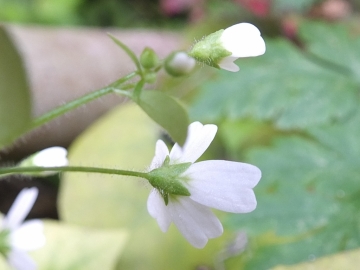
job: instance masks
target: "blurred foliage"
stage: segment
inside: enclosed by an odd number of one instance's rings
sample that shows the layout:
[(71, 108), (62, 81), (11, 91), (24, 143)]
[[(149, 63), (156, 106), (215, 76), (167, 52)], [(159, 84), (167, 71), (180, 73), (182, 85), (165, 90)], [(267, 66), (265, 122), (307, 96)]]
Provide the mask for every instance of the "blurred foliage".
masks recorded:
[[(111, 250), (111, 258), (106, 259), (107, 263), (117, 261), (119, 269), (187, 269), (221, 267), (223, 259), (226, 269), (267, 269), (280, 265), (311, 261), (319, 257), (360, 247), (359, 189), (360, 161), (360, 94), (360, 31), (358, 20), (349, 14), (360, 8), (358, 1), (272, 0), (210, 0), (201, 10), (205, 13), (194, 19), (193, 6), (170, 14), (160, 9), (160, 1), (70, 0), (0, 0), (0, 21), (69, 25), (84, 24), (90, 25), (131, 27), (140, 26), (184, 26), (189, 22), (205, 22), (196, 29), (225, 27), (228, 21), (248, 20), (257, 23), (263, 32), (276, 37), (266, 39), (267, 53), (259, 58), (238, 60), (240, 73), (231, 73), (223, 71), (209, 72), (206, 67), (184, 81), (177, 79), (160, 90), (187, 99), (192, 119), (219, 124), (219, 130), (215, 142), (206, 154), (206, 158), (219, 158), (250, 162), (262, 169), (263, 177), (255, 191), (259, 205), (254, 212), (244, 215), (221, 214), (226, 234), (210, 242), (203, 250), (193, 249), (173, 226), (167, 234), (163, 234), (145, 209), (149, 190), (143, 182), (109, 176), (71, 173), (63, 176), (60, 192), (60, 215), (67, 225), (45, 224), (53, 232), (50, 237), (51, 242), (59, 233), (63, 238), (79, 239), (83, 236), (78, 227), (57, 232), (57, 227), (77, 225), (91, 227), (93, 231), (121, 228), (130, 234), (123, 252)], [(160, 133), (153, 123), (137, 106), (125, 106), (115, 110), (97, 122), (75, 141), (70, 149), (70, 164), (146, 170), (154, 153), (155, 140)], [(29, 120), (29, 97), (21, 64), (5, 32), (1, 32), (0, 43), (5, 60), (0, 68), (0, 94), (0, 120), (4, 128), (0, 132), (0, 143), (8, 144), (10, 136), (16, 136)], [(163, 121), (151, 96), (145, 96), (143, 103), (150, 115)], [(338, 8), (334, 10), (324, 8), (327, 3), (343, 4), (349, 3), (351, 10)], [(241, 248), (233, 248), (236, 236), (245, 231), (249, 238), (241, 241)], [(323, 259), (330, 264), (349, 258), (344, 254)], [(307, 21), (295, 13), (308, 17), (326, 19), (321, 22)], [(5, 116), (9, 109), (19, 122)], [(124, 242), (124, 238), (117, 240), (120, 247)], [(343, 19), (343, 23), (328, 23)], [(3, 135), (4, 129), (12, 134)], [(102, 253), (90, 248), (89, 252)], [(308, 265), (299, 264), (301, 270)], [(7, 106), (16, 103), (22, 106)], [(9, 88), (17, 91), (4, 91)]]
[[(90, 228), (86, 228), (67, 224), (57, 221), (43, 220), (44, 230), (44, 234), (46, 238), (46, 246), (37, 250), (30, 252), (30, 256), (34, 259), (38, 266), (38, 270), (83, 270), (114, 269), (115, 265), (124, 248), (129, 235), (125, 230), (118, 228), (111, 230), (106, 230)], [(3, 256), (0, 256), (0, 269), (5, 270), (9, 270), (13, 269), (8, 264)], [(0, 220), (3, 218), (0, 213)]]
[(278, 266), (272, 270), (315, 270), (313, 269), (320, 270), (337, 270), (342, 269), (353, 270), (357, 270), (360, 263), (360, 251), (358, 248), (357, 250), (340, 253), (335, 255), (329, 256), (313, 261), (314, 262), (303, 263), (293, 266)]
[(0, 0), (0, 21), (10, 22), (33, 23), (57, 25), (87, 25), (105, 27), (113, 26), (122, 27), (160, 27), (181, 28), (186, 27), (189, 23), (199, 25), (205, 21), (210, 24), (222, 25), (224, 21), (257, 21), (267, 22), (282, 21), (288, 14), (302, 14), (306, 16), (312, 16), (331, 19), (345, 18), (350, 10), (359, 11), (360, 7), (359, 1), (355, 0), (205, 0), (89, 0)]
[(25, 71), (22, 60), (17, 49), (14, 45), (12, 38), (5, 28), (0, 25), (0, 88), (0, 120), (1, 124), (0, 135), (0, 149), (5, 146), (13, 142), (15, 138), (25, 132), (27, 128), (30, 124), (31, 114), (30, 96)]
[(127, 231), (120, 228), (109, 230), (94, 229), (75, 226), (54, 221), (46, 220), (44, 223), (44, 232), (46, 239), (46, 247), (32, 252), (31, 254), (39, 266), (38, 270), (61, 270), (65, 269), (70, 270), (86, 270), (113, 269), (126, 244), (128, 236)]
[(360, 104), (359, 93), (360, 39), (357, 30), (340, 24), (331, 25), (320, 22), (302, 22), (299, 31), (299, 39), (302, 49), (283, 39), (267, 40), (267, 54), (258, 58), (237, 60), (241, 69), (238, 74), (219, 72), (215, 78), (203, 86), (194, 100), (191, 110), (192, 118), (206, 122), (214, 122), (219, 124), (219, 134), (229, 159), (246, 160), (262, 169), (263, 177), (255, 191), (258, 199), (258, 208), (248, 215), (233, 215), (227, 219), (226, 226), (234, 230), (245, 227), (251, 236), (248, 248), (242, 255), (233, 257), (227, 260), (228, 269), (267, 269), (278, 264), (291, 264), (350, 249), (360, 247), (359, 191), (360, 157)]
[(76, 12), (77, 5), (79, 4), (79, 0), (7, 0), (0, 0), (0, 21), (30, 23), (53, 24), (59, 25), (66, 24), (75, 24), (79, 22), (79, 18)]
[(322, 2), (318, 0), (300, 0), (296, 1), (280, 0), (273, 0), (272, 7), (272, 8), (275, 13), (279, 13), (292, 11), (301, 12), (308, 11), (314, 3), (318, 2)]

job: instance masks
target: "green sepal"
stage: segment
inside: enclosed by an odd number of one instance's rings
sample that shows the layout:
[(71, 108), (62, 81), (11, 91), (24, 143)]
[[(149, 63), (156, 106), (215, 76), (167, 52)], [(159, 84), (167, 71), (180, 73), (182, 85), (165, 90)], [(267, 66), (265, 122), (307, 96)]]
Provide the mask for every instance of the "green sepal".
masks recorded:
[(151, 171), (147, 174), (147, 178), (152, 186), (159, 190), (165, 201), (166, 205), (168, 200), (168, 195), (174, 194), (172, 195), (190, 196), (190, 193), (186, 187), (181, 182), (185, 179), (181, 179), (180, 175), (184, 172), (190, 167), (192, 163), (184, 163), (169, 165), (169, 159), (167, 158), (164, 162), (163, 166), (160, 167)]
[(216, 68), (220, 68), (218, 64), (222, 59), (226, 57), (231, 55), (232, 53), (225, 49), (221, 43), (220, 38), (224, 30), (222, 29), (209, 35), (195, 44), (189, 53), (189, 55), (197, 60), (197, 61)]
[(9, 241), (8, 243), (10, 231), (8, 230), (1, 230), (0, 233), (0, 254), (3, 254), (5, 256), (7, 255), (11, 248), (10, 249)]

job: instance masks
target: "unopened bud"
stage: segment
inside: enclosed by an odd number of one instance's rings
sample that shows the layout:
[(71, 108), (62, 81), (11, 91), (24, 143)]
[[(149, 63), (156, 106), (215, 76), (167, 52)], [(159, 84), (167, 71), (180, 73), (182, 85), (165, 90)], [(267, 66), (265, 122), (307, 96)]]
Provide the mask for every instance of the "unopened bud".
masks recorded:
[(247, 23), (239, 23), (223, 30), (218, 31), (209, 35), (202, 40), (195, 44), (189, 54), (189, 55), (193, 57), (198, 61), (213, 67), (219, 68), (234, 72), (238, 71), (239, 67), (233, 61), (242, 57), (252, 57), (264, 54), (266, 49), (264, 41), (258, 28), (251, 24)]
[(165, 64), (164, 66), (167, 73), (171, 75), (176, 77), (186, 75), (190, 73), (194, 68), (196, 63), (195, 59), (188, 55), (187, 53), (183, 52), (175, 52), (171, 54), (165, 59)]
[(159, 63), (159, 59), (153, 49), (146, 47), (143, 51), (140, 57), (140, 62), (142, 66), (146, 69), (152, 69), (156, 67)]

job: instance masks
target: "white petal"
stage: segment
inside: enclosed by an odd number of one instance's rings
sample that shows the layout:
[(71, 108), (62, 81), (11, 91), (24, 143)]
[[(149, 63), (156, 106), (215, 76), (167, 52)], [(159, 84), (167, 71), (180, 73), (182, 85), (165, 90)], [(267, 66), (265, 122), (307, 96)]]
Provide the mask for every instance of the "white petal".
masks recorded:
[(239, 57), (225, 57), (218, 63), (219, 67), (225, 70), (231, 71), (232, 72), (236, 72), (240, 70), (240, 68), (233, 62)]
[(163, 232), (167, 231), (171, 223), (171, 217), (165, 204), (164, 200), (157, 190), (153, 189), (148, 198), (147, 205), (148, 211), (151, 216), (156, 219), (158, 223), (160, 228)]
[(24, 223), (19, 227), (11, 232), (10, 237), (10, 242), (11, 246), (15, 248), (15, 249), (27, 251), (39, 249), (45, 245), (45, 237), (43, 233), (43, 223), (39, 220), (32, 220)]
[(39, 152), (34, 155), (33, 162), (35, 166), (46, 167), (53, 167), (68, 166), (67, 151), (65, 148), (61, 147), (50, 147)]
[(261, 177), (261, 171), (256, 167), (252, 165), (244, 163), (219, 160), (210, 160), (192, 164), (188, 170), (183, 175), (191, 179), (185, 183), (191, 194), (191, 199), (204, 205), (224, 211), (236, 213), (244, 213), (252, 211), (256, 208), (256, 199), (252, 189), (259, 181)]
[(197, 248), (203, 248), (206, 244), (209, 239), (214, 238), (220, 236), (223, 232), (223, 228), (219, 220), (212, 212), (209, 208), (197, 203), (193, 201), (188, 197), (184, 196), (177, 196), (174, 198), (169, 198), (168, 210), (170, 213), (173, 221), (179, 230), (189, 242), (192, 245)]
[(36, 200), (38, 193), (38, 189), (34, 187), (32, 188), (26, 188), (21, 191), (16, 198), (14, 202), (8, 212), (6, 216), (3, 220), (3, 226), (4, 228), (13, 229), (19, 226), (24, 220), (30, 211), (34, 204)]
[(156, 142), (155, 155), (150, 165), (149, 170), (150, 171), (154, 169), (159, 168), (163, 163), (166, 157), (167, 156), (169, 155), (169, 151), (166, 145), (162, 140), (159, 140)]
[(175, 144), (170, 153), (170, 159), (172, 163), (176, 163), (195, 162), (205, 151), (209, 146), (213, 140), (217, 131), (217, 126), (211, 124), (203, 125), (199, 122), (194, 122), (189, 125), (187, 138), (182, 148), (177, 144)]
[(239, 23), (228, 28), (224, 30), (220, 38), (223, 45), (225, 49), (231, 52), (233, 57), (249, 57), (258, 56), (264, 54), (266, 49), (264, 41), (258, 28), (251, 24), (247, 23)]
[(13, 268), (17, 270), (33, 270), (37, 269), (37, 266), (35, 262), (26, 252), (18, 250), (11, 250), (8, 255), (7, 258), (9, 265)]

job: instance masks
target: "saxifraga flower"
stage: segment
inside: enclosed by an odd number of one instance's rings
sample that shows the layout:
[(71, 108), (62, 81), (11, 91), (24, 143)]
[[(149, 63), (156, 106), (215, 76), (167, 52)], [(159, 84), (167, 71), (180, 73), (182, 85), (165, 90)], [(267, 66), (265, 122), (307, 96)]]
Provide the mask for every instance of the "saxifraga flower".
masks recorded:
[(155, 187), (149, 195), (147, 206), (150, 215), (156, 219), (162, 231), (166, 232), (173, 221), (179, 230), (194, 247), (203, 248), (209, 239), (220, 236), (223, 232), (223, 226), (210, 208), (213, 208), (232, 213), (247, 213), (253, 211), (257, 204), (253, 189), (261, 178), (261, 171), (253, 165), (237, 162), (221, 160), (211, 160), (194, 163), (205, 151), (213, 140), (217, 131), (217, 125), (203, 125), (199, 122), (193, 122), (188, 129), (188, 136), (183, 147), (175, 144), (170, 153), (164, 142), (160, 140), (156, 143), (156, 152), (151, 164), (149, 174), (155, 178), (148, 181)]

